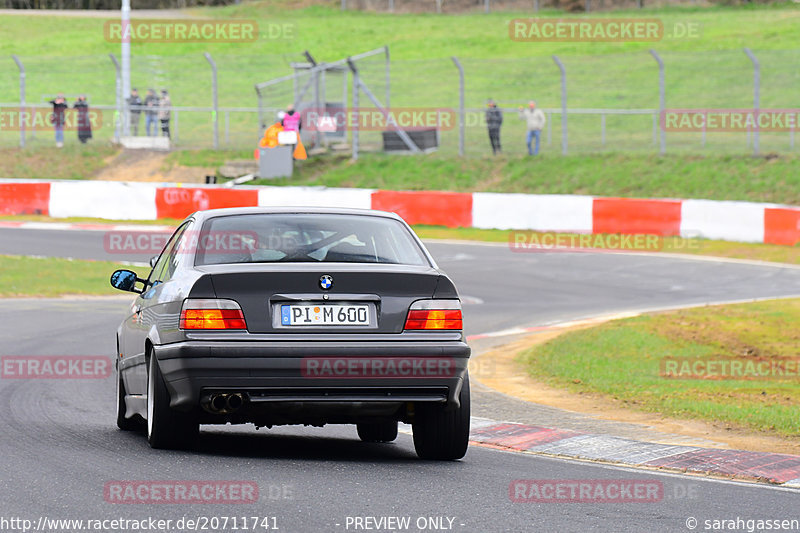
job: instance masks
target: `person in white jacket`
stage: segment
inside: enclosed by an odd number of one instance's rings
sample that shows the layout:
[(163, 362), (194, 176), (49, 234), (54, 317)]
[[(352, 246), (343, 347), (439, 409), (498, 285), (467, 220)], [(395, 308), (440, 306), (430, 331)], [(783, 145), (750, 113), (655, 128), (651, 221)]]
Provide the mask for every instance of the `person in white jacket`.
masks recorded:
[[(541, 131), (544, 127), (546, 122), (546, 117), (542, 110), (537, 108), (535, 101), (530, 101), (527, 109), (519, 108), (519, 115), (520, 119), (525, 120), (527, 125), (527, 133), (526, 142), (529, 155), (538, 155), (540, 146)], [(532, 150), (531, 144), (534, 136), (536, 140), (535, 145), (535, 150)]]

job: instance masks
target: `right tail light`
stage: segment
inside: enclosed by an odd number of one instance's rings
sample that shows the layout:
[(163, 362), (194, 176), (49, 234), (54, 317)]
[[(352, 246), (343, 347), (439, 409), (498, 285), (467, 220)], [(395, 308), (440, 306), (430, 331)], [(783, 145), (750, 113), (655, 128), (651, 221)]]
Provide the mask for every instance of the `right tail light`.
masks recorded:
[(410, 306), (404, 329), (407, 330), (459, 330), (463, 329), (461, 304), (459, 300), (420, 300), (415, 302)]

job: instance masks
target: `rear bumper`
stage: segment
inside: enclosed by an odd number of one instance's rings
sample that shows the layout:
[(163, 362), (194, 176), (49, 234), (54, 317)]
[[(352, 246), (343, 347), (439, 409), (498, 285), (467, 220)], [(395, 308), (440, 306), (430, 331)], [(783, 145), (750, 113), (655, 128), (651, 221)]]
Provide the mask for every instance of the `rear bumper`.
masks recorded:
[(360, 408), (367, 413), (380, 405), (383, 410), (405, 402), (441, 402), (448, 408), (458, 407), (458, 398), (467, 370), (470, 347), (462, 341), (410, 342), (328, 342), (322, 341), (284, 342), (198, 341), (188, 341), (154, 347), (154, 352), (171, 396), (171, 406), (177, 410), (188, 411), (195, 409), (212, 393), (244, 392), (250, 407), (264, 406), (268, 410), (291, 405), (291, 411), (334, 412), (338, 407), (356, 417)]

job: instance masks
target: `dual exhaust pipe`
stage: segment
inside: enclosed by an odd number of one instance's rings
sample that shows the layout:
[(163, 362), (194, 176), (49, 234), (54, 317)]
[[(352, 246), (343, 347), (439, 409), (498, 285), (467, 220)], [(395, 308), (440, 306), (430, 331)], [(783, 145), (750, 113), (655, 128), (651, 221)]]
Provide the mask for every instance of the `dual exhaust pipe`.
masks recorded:
[(215, 393), (210, 395), (207, 405), (207, 410), (215, 414), (226, 414), (238, 411), (245, 404), (245, 396), (241, 393)]

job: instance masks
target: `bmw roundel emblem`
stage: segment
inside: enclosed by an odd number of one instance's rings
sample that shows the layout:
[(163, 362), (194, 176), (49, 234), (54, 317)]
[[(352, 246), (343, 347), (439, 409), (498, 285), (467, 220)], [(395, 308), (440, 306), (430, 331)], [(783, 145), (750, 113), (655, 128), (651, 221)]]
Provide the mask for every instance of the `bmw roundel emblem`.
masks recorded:
[(331, 288), (333, 283), (333, 278), (329, 275), (324, 275), (320, 277), (319, 284), (322, 289), (327, 290)]

